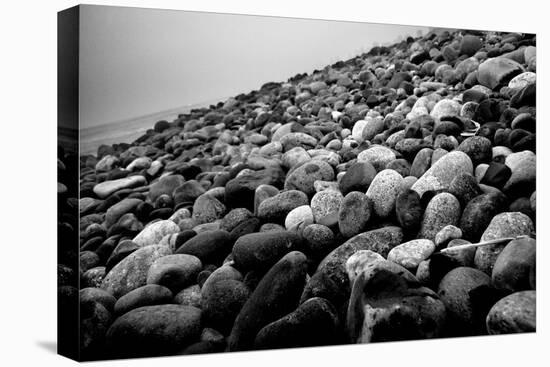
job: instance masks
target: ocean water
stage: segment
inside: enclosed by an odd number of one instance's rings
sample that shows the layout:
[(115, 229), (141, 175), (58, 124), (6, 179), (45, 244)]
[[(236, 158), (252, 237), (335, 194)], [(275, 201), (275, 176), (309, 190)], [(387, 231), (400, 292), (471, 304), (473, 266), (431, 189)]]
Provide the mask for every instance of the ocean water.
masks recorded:
[[(131, 143), (141, 136), (145, 134), (148, 129), (152, 129), (157, 121), (164, 120), (171, 122), (175, 120), (179, 114), (188, 112), (192, 109), (211, 105), (207, 101), (203, 103), (181, 107), (153, 113), (143, 116), (123, 120), (102, 125), (85, 128), (80, 130), (80, 155), (97, 154), (97, 148), (103, 144), (109, 145), (121, 143)], [(225, 99), (216, 99), (214, 103)]]

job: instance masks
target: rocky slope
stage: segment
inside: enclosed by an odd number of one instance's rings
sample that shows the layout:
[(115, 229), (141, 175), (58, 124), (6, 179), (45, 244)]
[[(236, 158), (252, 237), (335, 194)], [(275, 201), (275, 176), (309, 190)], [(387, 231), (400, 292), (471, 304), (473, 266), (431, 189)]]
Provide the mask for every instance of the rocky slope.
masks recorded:
[[(202, 353), (535, 331), (536, 95), (536, 38), (527, 34), (440, 30), (387, 47), (375, 47), (367, 53), (308, 74), (299, 74), (282, 83), (266, 83), (261, 88), (206, 108), (193, 110), (171, 122), (161, 121), (134, 143), (100, 147), (96, 156), (80, 156), (79, 201), (72, 185), (58, 185), (60, 209), (79, 211), (79, 219), (69, 214), (59, 217), (60, 234), (66, 239), (80, 237), (80, 254), (68, 252), (60, 258), (60, 295), (77, 293), (75, 279), (80, 279), (81, 357), (87, 359)], [(441, 251), (459, 245), (510, 237), (519, 238), (483, 246)], [(66, 178), (65, 154), (60, 150), (59, 175)], [(78, 256), (79, 270), (68, 265)]]

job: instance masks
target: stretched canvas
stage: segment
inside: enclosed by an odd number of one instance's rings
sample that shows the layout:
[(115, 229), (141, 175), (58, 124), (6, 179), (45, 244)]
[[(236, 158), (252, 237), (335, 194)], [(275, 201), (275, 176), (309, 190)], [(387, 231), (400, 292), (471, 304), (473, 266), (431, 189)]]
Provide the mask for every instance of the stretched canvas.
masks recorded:
[(82, 5), (58, 13), (58, 353), (80, 361), (244, 351), (536, 332), (536, 35), (523, 33), (209, 13), (168, 10)]

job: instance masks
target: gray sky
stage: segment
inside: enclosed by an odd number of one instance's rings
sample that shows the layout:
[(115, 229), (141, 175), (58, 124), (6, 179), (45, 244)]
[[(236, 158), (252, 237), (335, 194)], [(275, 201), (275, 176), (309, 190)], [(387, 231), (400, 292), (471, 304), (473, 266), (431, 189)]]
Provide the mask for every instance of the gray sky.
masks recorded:
[(178, 107), (248, 92), (270, 81), (284, 81), (298, 73), (310, 72), (340, 60), (350, 58), (361, 52), (368, 51), (374, 43), (394, 42), (399, 36), (416, 35), (417, 29), (425, 32), (428, 28), (377, 24), (207, 13), (135, 8), (95, 6), (82, 6), (81, 12), (80, 75), (80, 116), (82, 128), (90, 127)]

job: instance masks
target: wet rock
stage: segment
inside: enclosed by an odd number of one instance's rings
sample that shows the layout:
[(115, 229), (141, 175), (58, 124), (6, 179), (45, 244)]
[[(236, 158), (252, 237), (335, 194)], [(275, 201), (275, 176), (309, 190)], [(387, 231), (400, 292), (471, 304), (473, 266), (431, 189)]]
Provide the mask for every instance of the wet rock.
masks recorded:
[(150, 245), (154, 245), (158, 244), (163, 237), (171, 234), (178, 233), (180, 230), (179, 226), (172, 221), (168, 220), (163, 220), (152, 223), (147, 226), (135, 237), (131, 240), (139, 247), (144, 247)]
[(175, 254), (161, 257), (153, 262), (149, 268), (146, 280), (147, 284), (158, 284), (166, 287), (176, 294), (181, 290), (194, 283), (198, 274), (202, 269), (202, 264), (199, 258), (192, 255), (184, 254)]
[(478, 241), (481, 236), (493, 217), (504, 210), (505, 210), (507, 201), (505, 196), (501, 193), (490, 193), (477, 196), (469, 202), (464, 209), (460, 221), (460, 227), (463, 233), (463, 238), (473, 241)]
[(357, 162), (350, 166), (340, 181), (339, 185), (341, 190), (344, 195), (352, 191), (359, 191), (366, 192), (377, 173), (374, 167), (368, 162)]
[(167, 304), (171, 303), (173, 296), (172, 292), (167, 288), (161, 285), (155, 284), (149, 284), (135, 289), (119, 298), (114, 306), (114, 313), (117, 315), (122, 315), (131, 310), (141, 307), (154, 305)]
[(284, 191), (262, 201), (258, 206), (257, 214), (260, 219), (267, 221), (280, 221), (288, 215), (290, 211), (300, 206), (310, 204), (306, 194), (298, 190), (290, 189), (292, 190)]

